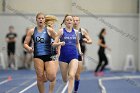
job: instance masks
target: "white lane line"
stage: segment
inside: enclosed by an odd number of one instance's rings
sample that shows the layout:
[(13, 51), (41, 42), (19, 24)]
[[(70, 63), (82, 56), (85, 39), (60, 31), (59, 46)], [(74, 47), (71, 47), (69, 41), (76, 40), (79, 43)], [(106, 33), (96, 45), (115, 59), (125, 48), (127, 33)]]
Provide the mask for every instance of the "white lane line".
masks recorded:
[[(56, 93), (60, 93), (60, 92), (66, 84), (65, 82), (64, 84), (62, 84), (57, 88)], [(93, 77), (90, 77), (86, 78), (81, 78), (81, 80), (93, 80), (96, 79), (94, 80), (98, 79)]]
[(68, 88), (69, 81), (67, 81), (67, 82), (61, 93), (65, 93), (67, 88)]
[(118, 76), (114, 77), (105, 77), (100, 79), (105, 80), (114, 80), (121, 79), (125, 79), (129, 78), (130, 79), (135, 79), (140, 78), (140, 76)]
[(103, 85), (102, 81), (108, 80), (112, 80), (125, 79), (129, 79), (127, 78), (131, 79), (135, 79), (140, 78), (140, 76), (118, 76), (114, 77), (107, 77), (101, 78), (98, 80), (99, 84), (99, 85), (101, 88), (102, 93), (107, 93), (106, 90), (105, 86)]
[(56, 91), (56, 93), (60, 93), (60, 91), (63, 87), (63, 83), (62, 85), (60, 85)]
[(37, 84), (37, 81), (36, 81), (24, 89), (19, 92), (19, 93), (23, 93)]
[(14, 87), (11, 89), (5, 92), (5, 93), (9, 93), (17, 89), (17, 88), (22, 86), (30, 82), (32, 80), (28, 80), (26, 81), (15, 87)]
[(106, 90), (106, 89), (102, 82), (102, 79), (100, 79), (98, 80), (99, 84), (99, 85), (101, 89), (101, 93), (107, 93)]
[(5, 80), (1, 82), (0, 81), (0, 85), (1, 85), (9, 81), (11, 81), (7, 79)]

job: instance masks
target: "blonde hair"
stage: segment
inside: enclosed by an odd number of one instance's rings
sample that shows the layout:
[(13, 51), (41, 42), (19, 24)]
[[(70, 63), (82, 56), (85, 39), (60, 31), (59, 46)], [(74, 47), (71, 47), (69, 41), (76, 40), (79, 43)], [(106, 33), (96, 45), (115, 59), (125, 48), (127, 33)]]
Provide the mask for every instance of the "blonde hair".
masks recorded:
[(51, 15), (47, 15), (46, 17), (45, 15), (45, 22), (46, 26), (48, 26), (48, 22), (51, 21), (55, 22), (58, 21), (56, 16)]
[(38, 14), (37, 12), (36, 19), (37, 19), (39, 15), (43, 15), (45, 17), (44, 13), (40, 12)]

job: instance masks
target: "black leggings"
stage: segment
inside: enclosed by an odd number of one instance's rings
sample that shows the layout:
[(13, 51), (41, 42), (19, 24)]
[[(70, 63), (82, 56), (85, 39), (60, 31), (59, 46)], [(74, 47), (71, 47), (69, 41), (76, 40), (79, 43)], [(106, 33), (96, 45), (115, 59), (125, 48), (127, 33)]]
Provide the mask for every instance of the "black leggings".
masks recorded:
[[(99, 62), (95, 70), (95, 72), (99, 72), (104, 70), (105, 66), (108, 65), (108, 61), (106, 56), (104, 52), (103, 51), (99, 51), (98, 53), (99, 57)], [(104, 65), (103, 63), (104, 60)]]

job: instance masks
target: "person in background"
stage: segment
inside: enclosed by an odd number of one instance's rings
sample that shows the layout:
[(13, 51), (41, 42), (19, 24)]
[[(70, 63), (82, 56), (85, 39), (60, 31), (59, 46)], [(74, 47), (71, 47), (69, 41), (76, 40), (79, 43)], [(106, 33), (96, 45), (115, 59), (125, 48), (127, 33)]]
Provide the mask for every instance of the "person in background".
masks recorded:
[[(106, 66), (108, 65), (108, 60), (105, 53), (105, 49), (107, 49), (111, 51), (111, 50), (106, 44), (105, 37), (106, 33), (106, 29), (105, 28), (101, 29), (101, 32), (99, 34), (99, 38), (98, 43), (99, 47), (98, 54), (99, 58), (99, 62), (95, 70), (95, 76), (103, 76), (104, 75), (103, 71)], [(103, 64), (103, 62), (104, 62), (104, 63)]]
[[(31, 63), (33, 58), (31, 52), (30, 54), (27, 50), (23, 49), (23, 56), (24, 54), (23, 61), (23, 68), (30, 69), (31, 67)], [(26, 35), (31, 28), (29, 27), (26, 28), (26, 33), (22, 38), (22, 44), (24, 48), (24, 43), (26, 36)], [(30, 46), (32, 46), (32, 40), (30, 40), (29, 45)]]
[(15, 53), (16, 43), (16, 39), (17, 35), (14, 31), (14, 26), (10, 25), (12, 26), (9, 26), (9, 33), (6, 34), (7, 50), (8, 58), (8, 67), (14, 69), (16, 69), (15, 60)]

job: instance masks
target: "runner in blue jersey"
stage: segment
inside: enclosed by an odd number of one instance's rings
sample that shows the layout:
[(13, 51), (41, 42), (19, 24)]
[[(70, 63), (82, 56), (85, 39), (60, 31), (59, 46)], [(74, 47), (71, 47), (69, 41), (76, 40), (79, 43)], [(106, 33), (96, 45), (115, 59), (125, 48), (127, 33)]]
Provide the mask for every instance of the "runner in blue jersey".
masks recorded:
[(80, 79), (80, 74), (82, 70), (83, 66), (82, 63), (84, 60), (85, 48), (85, 44), (92, 44), (92, 40), (89, 35), (87, 31), (85, 29), (81, 28), (80, 27), (80, 18), (77, 16), (73, 16), (74, 24), (74, 29), (78, 30), (79, 32), (79, 44), (80, 42), (81, 51), (83, 54), (83, 56), (79, 55), (78, 58), (79, 63), (78, 61), (78, 67), (75, 77), (74, 89), (74, 93), (77, 93), (79, 87)]
[[(59, 60), (60, 62), (60, 67), (63, 80), (66, 84), (67, 80), (69, 82), (68, 85), (68, 93), (72, 93), (74, 82), (75, 75), (78, 67), (78, 49), (80, 54), (81, 54), (80, 46), (79, 44), (78, 33), (77, 31), (73, 29), (73, 17), (69, 15), (66, 15), (62, 23), (62, 24), (64, 23), (66, 27), (59, 30), (58, 33), (57, 37), (55, 38), (55, 42), (53, 44), (54, 46), (58, 46), (61, 45)], [(59, 38), (60, 40), (62, 42), (59, 42)]]
[[(24, 48), (28, 50), (28, 52), (32, 53), (33, 51), (34, 55), (34, 65), (37, 77), (37, 84), (39, 92), (40, 93), (45, 93), (44, 78), (44, 71), (46, 72), (47, 80), (51, 81), (49, 82), (54, 82), (56, 78), (55, 64), (53, 60), (52, 62), (51, 55), (51, 38), (55, 38), (56, 34), (53, 29), (49, 27), (45, 27), (45, 17), (43, 13), (38, 13), (36, 17), (37, 25), (36, 27), (32, 29), (27, 33), (26, 38), (24, 42)], [(33, 48), (29, 46), (29, 43), (32, 38), (34, 42), (34, 48)]]
[[(55, 66), (55, 73), (57, 73), (58, 70), (58, 55), (59, 55), (58, 50), (56, 47), (51, 46), (51, 58), (52, 58), (56, 66)], [(45, 25), (46, 25), (46, 27), (50, 27), (50, 28), (54, 29), (54, 24), (55, 24), (55, 22), (57, 22), (57, 17), (53, 16), (53, 15), (47, 15), (47, 16), (45, 16)], [(50, 82), (50, 85), (49, 85), (49, 93), (54, 93), (54, 87), (55, 87), (56, 80), (54, 82)], [(51, 38), (51, 45), (54, 42), (54, 38)], [(46, 78), (45, 78), (45, 82), (46, 82)], [(44, 76), (47, 77), (47, 76)], [(46, 75), (46, 74), (45, 75)]]

